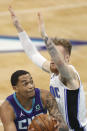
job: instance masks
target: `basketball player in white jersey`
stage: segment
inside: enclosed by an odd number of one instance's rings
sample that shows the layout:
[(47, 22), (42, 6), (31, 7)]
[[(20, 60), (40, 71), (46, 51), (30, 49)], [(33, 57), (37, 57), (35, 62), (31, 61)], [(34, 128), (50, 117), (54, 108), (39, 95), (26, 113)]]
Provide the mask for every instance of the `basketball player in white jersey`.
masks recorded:
[(22, 28), (17, 18), (11, 8), (10, 7), (10, 12), (11, 12), (14, 25), (19, 33), (19, 37), (22, 45), (26, 53), (32, 61), (42, 69), (47, 72), (51, 74), (50, 85), (50, 90), (53, 95), (58, 103), (60, 110), (63, 115), (65, 121), (70, 129), (70, 131), (87, 131), (86, 109), (85, 104), (85, 96), (83, 88), (79, 75), (73, 66), (69, 64), (69, 61), (71, 53), (72, 46), (68, 40), (62, 39), (53, 38), (53, 39), (48, 38), (46, 32), (45, 34), (44, 24), (42, 18), (40, 14), (38, 14), (39, 18), (40, 27), (41, 31), (41, 34), (44, 40), (48, 51), (51, 56), (51, 62), (47, 61), (37, 50), (32, 42), (26, 33)]

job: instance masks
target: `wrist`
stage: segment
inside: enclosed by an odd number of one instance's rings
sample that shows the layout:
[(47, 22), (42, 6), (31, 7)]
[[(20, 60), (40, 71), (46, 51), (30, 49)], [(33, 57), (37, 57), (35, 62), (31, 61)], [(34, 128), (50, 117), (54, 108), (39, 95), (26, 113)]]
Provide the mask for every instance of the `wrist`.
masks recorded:
[(22, 25), (15, 25), (16, 28), (19, 33), (22, 32), (23, 32), (23, 30), (21, 26)]

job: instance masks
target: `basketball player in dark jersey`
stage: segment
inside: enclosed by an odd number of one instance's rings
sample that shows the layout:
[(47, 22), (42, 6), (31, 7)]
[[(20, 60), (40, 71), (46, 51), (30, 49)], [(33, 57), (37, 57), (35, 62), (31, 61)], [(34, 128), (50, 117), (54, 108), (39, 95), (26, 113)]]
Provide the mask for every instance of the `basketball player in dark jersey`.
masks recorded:
[[(35, 87), (33, 80), (29, 72), (22, 70), (18, 70), (12, 74), (11, 78), (11, 82), (13, 89), (15, 92), (16, 93), (9, 95), (1, 106), (0, 109), (0, 114), (1, 120), (3, 124), (4, 128), (4, 131), (27, 131), (28, 129), (28, 127), (32, 120), (37, 115), (41, 113), (47, 113), (48, 110), (49, 114), (49, 115), (53, 116), (55, 119), (61, 122), (58, 128), (60, 128), (61, 129), (56, 129), (55, 127), (55, 131), (59, 130), (62, 131), (61, 128), (65, 130), (63, 131), (68, 131), (67, 127), (64, 122), (63, 118), (59, 111), (58, 106), (55, 99), (54, 98), (50, 93), (49, 91), (36, 88)], [(34, 130), (29, 130), (32, 131)]]

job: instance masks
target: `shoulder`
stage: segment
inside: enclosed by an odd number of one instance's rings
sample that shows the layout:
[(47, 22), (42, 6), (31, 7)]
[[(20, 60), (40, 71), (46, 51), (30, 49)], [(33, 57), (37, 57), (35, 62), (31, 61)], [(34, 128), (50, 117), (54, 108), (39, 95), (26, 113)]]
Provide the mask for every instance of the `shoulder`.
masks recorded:
[(77, 71), (74, 66), (70, 65), (68, 65), (69, 69), (69, 71), (72, 77), (71, 78), (68, 82), (67, 80), (68, 87), (74, 90), (80, 88), (80, 77)]
[(41, 89), (40, 88), (40, 93), (42, 97), (50, 95), (52, 96), (49, 90)]
[(5, 103), (4, 101), (0, 107), (0, 117), (3, 124), (4, 130), (8, 131), (7, 130), (9, 131), (12, 130), (16, 131), (16, 128), (14, 123), (15, 117), (14, 111), (13, 110), (11, 106), (8, 101), (5, 101)]
[(69, 64), (68, 66), (73, 72), (78, 73), (75, 67), (74, 66)]
[(8, 100), (4, 101), (0, 107), (0, 116), (2, 120), (14, 119), (15, 115), (12, 107), (8, 101), (6, 101)]
[(50, 91), (42, 89), (40, 89), (41, 100), (42, 100), (43, 105), (46, 105), (47, 101), (52, 100), (50, 99), (54, 99), (54, 98), (50, 92)]
[(69, 68), (72, 74), (73, 78), (78, 79), (76, 80), (80, 80), (80, 78), (79, 74), (76, 69), (73, 65), (68, 65)]
[(6, 100), (1, 104), (0, 109), (0, 110), (4, 109), (3, 110), (11, 109), (11, 107), (10, 103)]

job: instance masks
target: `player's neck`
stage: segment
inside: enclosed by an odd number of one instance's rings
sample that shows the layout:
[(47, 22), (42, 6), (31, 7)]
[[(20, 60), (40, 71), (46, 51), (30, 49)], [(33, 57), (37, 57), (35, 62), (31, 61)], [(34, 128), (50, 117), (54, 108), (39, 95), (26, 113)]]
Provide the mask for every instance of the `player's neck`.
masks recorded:
[(56, 71), (52, 73), (56, 74), (54, 75), (59, 75), (59, 71)]
[(32, 108), (32, 100), (34, 99), (30, 98), (26, 98), (17, 94), (16, 95), (16, 96), (19, 102), (24, 108), (24, 109), (29, 110)]

